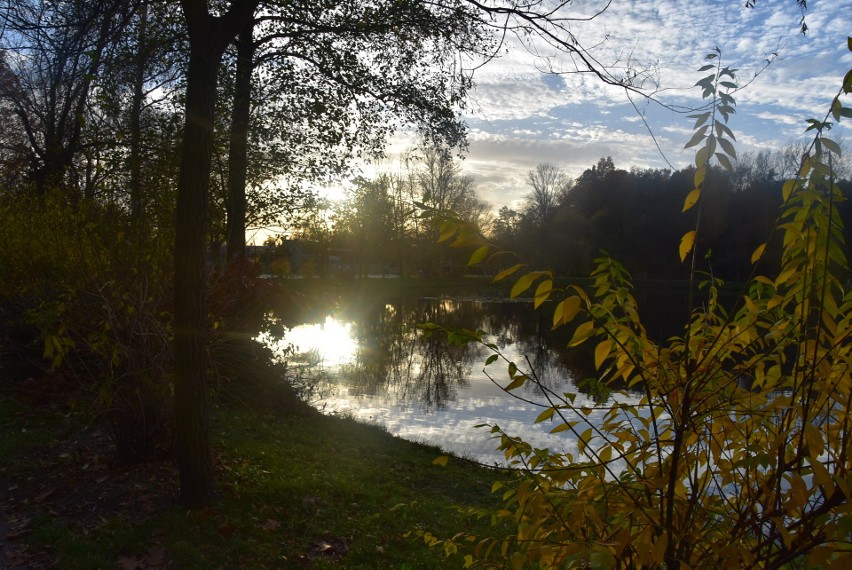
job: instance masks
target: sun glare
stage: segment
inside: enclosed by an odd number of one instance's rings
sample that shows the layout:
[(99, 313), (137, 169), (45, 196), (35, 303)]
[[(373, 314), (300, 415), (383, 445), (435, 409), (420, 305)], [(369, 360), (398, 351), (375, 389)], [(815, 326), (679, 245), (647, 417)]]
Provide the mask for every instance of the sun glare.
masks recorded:
[(288, 332), (285, 337), (287, 343), (294, 345), (297, 354), (315, 353), (325, 366), (335, 366), (348, 363), (354, 360), (357, 354), (357, 342), (352, 335), (352, 325), (337, 320), (328, 315), (322, 324), (308, 324), (296, 327)]

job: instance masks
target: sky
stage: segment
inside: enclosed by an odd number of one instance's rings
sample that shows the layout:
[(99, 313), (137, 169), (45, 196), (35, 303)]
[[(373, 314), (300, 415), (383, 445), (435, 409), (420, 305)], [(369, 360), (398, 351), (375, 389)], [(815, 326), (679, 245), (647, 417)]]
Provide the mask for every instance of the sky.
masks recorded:
[[(739, 85), (752, 82), (734, 94), (738, 110), (729, 123), (737, 138), (737, 153), (777, 148), (804, 135), (805, 119), (823, 116), (852, 63), (852, 53), (846, 48), (847, 36), (852, 35), (852, 0), (809, 0), (806, 15), (808, 35), (800, 34), (801, 11), (794, 0), (757, 0), (755, 9), (744, 8), (745, 0), (613, 0), (606, 10), (591, 21), (574, 23), (571, 29), (582, 46), (597, 46), (590, 51), (603, 66), (619, 71), (628, 57), (637, 69), (650, 69), (652, 79), (643, 87), (668, 107), (695, 107), (702, 103), (700, 90), (692, 86), (708, 72), (697, 72), (707, 54), (716, 46), (722, 51), (723, 64), (737, 69)], [(469, 128), (469, 150), (461, 165), (464, 173), (473, 176), (480, 196), (496, 210), (502, 206), (519, 207), (530, 189), (525, 182), (527, 173), (541, 162), (553, 163), (575, 178), (602, 157), (611, 156), (617, 167), (683, 168), (692, 161), (694, 149), (682, 150), (691, 135), (693, 120), (634, 93), (635, 109), (622, 88), (608, 86), (587, 74), (542, 74), (545, 60), (519, 48), (475, 71), (475, 87), (463, 117)], [(606, 2), (599, 0), (575, 0), (571, 9), (582, 15), (598, 11)], [(541, 55), (565, 71), (572, 69), (563, 55), (542, 49)], [(390, 154), (403, 152), (412, 142), (401, 135), (387, 147)], [(831, 138), (843, 140), (849, 128), (834, 129)], [(658, 152), (649, 128), (662, 149)]]

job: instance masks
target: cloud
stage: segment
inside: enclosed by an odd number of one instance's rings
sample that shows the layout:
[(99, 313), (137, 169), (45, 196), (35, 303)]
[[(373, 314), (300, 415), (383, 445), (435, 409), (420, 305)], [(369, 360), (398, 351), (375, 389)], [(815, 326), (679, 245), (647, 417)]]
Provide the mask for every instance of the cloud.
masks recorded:
[[(852, 59), (845, 46), (852, 12), (852, 0), (809, 2), (807, 17), (811, 32), (804, 37), (799, 31), (800, 12), (790, 0), (766, 0), (747, 10), (740, 3), (705, 0), (635, 0), (613, 3), (605, 13), (591, 22), (578, 22), (570, 28), (583, 46), (596, 46), (589, 53), (616, 78), (645, 70), (646, 85), (660, 102), (680, 110), (706, 104), (693, 84), (706, 73), (696, 71), (712, 48), (720, 47), (723, 64), (737, 69), (738, 81), (745, 87), (735, 93), (739, 112), (730, 120), (739, 144), (744, 150), (763, 148), (801, 135), (804, 116), (825, 111)], [(516, 203), (528, 190), (523, 183), (527, 172), (541, 162), (552, 162), (576, 177), (603, 156), (611, 155), (619, 167), (641, 166), (666, 167), (640, 117), (629, 103), (623, 89), (605, 84), (591, 74), (568, 73), (576, 69), (576, 60), (545, 46), (535, 45), (543, 60), (521, 50), (486, 67), (475, 95), (481, 111), (466, 117), (472, 128), (470, 154), (463, 169), (475, 176), (486, 198), (498, 205)], [(691, 135), (692, 120), (675, 111), (633, 96), (667, 158), (677, 167), (691, 162), (692, 151), (681, 149)], [(559, 78), (538, 73), (541, 67), (567, 72)], [(592, 11), (600, 2), (576, 2), (580, 10)]]
[[(618, 167), (667, 167), (643, 121), (644, 117), (668, 161), (678, 168), (692, 162), (692, 150), (682, 148), (691, 135), (694, 120), (686, 118), (687, 109), (706, 105), (694, 83), (710, 71), (698, 72), (700, 65), (719, 61), (703, 59), (717, 45), (722, 52), (722, 65), (737, 69), (738, 83), (744, 87), (734, 93), (738, 108), (729, 125), (736, 135), (738, 151), (772, 147), (801, 136), (805, 118), (824, 114), (852, 60), (845, 43), (852, 21), (852, 0), (809, 1), (806, 19), (811, 31), (804, 37), (799, 31), (800, 12), (793, 0), (762, 0), (752, 9), (743, 8), (742, 2), (710, 0), (620, 0), (591, 22), (572, 22), (569, 27), (591, 56), (615, 78), (635, 75), (635, 79), (658, 103), (633, 95), (642, 116), (632, 107), (623, 88), (605, 84), (590, 73), (575, 73), (578, 61), (538, 41), (524, 48), (514, 39), (509, 53), (475, 71), (476, 87), (464, 119), (470, 127), (470, 153), (461, 168), (474, 177), (483, 196), (495, 207), (517, 204), (529, 190), (525, 184), (526, 173), (542, 162), (551, 162), (576, 177), (604, 156), (612, 156)], [(592, 13), (605, 3), (601, 0), (577, 0), (569, 6), (574, 16)], [(396, 139), (392, 152), (412, 146)], [(564, 71), (563, 75), (545, 75), (541, 69)], [(844, 128), (837, 128), (832, 135), (842, 138)], [(766, 68), (766, 59), (775, 60)]]
[(801, 120), (794, 116), (788, 114), (784, 114), (762, 111), (754, 114), (754, 117), (777, 124), (792, 125), (801, 125)]

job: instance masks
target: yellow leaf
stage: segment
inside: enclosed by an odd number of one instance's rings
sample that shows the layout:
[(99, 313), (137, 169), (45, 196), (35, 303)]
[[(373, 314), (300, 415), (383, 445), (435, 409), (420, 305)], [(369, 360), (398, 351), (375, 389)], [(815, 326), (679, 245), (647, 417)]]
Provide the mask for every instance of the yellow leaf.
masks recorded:
[(807, 501), (808, 495), (807, 487), (802, 477), (796, 473), (792, 473), (790, 479), (790, 488), (786, 507), (788, 512), (794, 512), (803, 506), (804, 506)]
[(458, 232), (456, 239), (448, 245), (453, 248), (458, 248), (466, 246), (474, 239), (474, 235), (467, 229), (463, 229)]
[(701, 188), (695, 188), (688, 194), (684, 202), (682, 212), (685, 212), (692, 208), (698, 201), (700, 197), (701, 192)]
[(522, 386), (528, 378), (526, 375), (520, 375), (514, 379), (511, 383), (503, 389), (507, 391), (510, 391)]
[(751, 263), (753, 264), (757, 262), (762, 256), (766, 247), (765, 243), (757, 247), (754, 251), (751, 257)]
[(510, 298), (514, 298), (516, 297), (528, 289), (532, 284), (537, 276), (535, 273), (529, 273), (520, 277), (516, 282), (512, 288), (510, 294)]
[(694, 180), (693, 184), (694, 188), (701, 188), (706, 175), (706, 162), (697, 166), (694, 176)]
[(609, 354), (612, 346), (612, 339), (607, 339), (598, 344), (595, 350), (595, 367), (599, 371), (604, 361)]
[(572, 321), (580, 310), (581, 304), (581, 299), (577, 296), (573, 296), (565, 299), (559, 303), (554, 311), (553, 322), (553, 328), (566, 324)]
[(655, 562), (663, 562), (664, 560), (666, 549), (668, 545), (668, 535), (663, 534), (654, 542), (653, 549), (653, 556)]
[(578, 326), (568, 346), (571, 347), (581, 344), (590, 337), (591, 337), (594, 331), (594, 324), (591, 320)]
[(782, 187), (782, 197), (784, 201), (788, 200), (796, 185), (796, 180), (787, 180)]
[(696, 152), (695, 164), (697, 169), (706, 168), (707, 160), (709, 160), (711, 150), (709, 146), (704, 146)]
[(534, 299), (534, 308), (536, 309), (549, 297), (552, 290), (552, 279), (547, 279), (540, 283), (537, 288)]
[(696, 233), (694, 230), (688, 232), (682, 237), (679, 248), (679, 255), (682, 263), (693, 248)]
[(489, 245), (483, 245), (474, 251), (470, 258), (468, 262), (468, 266), (473, 266), (479, 264), (486, 256), (489, 250)]
[(813, 168), (813, 162), (810, 156), (804, 156), (799, 170), (799, 179), (805, 179)]
[(820, 432), (819, 429), (809, 422), (804, 425), (804, 435), (810, 457), (815, 458), (821, 455), (824, 449), (824, 441)]
[(448, 456), (444, 455), (445, 456), (440, 456), (434, 459), (431, 463), (435, 465), (446, 466), (449, 458)]
[(744, 296), (743, 299), (745, 307), (749, 315), (754, 315), (758, 313), (758, 308), (753, 299), (748, 296)]
[(826, 496), (830, 496), (834, 493), (835, 487), (831, 475), (821, 461), (813, 461), (811, 465), (813, 470), (813, 479), (816, 484), (822, 486)]
[(555, 412), (555, 408), (550, 407), (552, 408), (548, 408), (538, 415), (534, 422), (535, 423), (540, 423), (546, 420), (551, 419)]
[(581, 433), (577, 441), (578, 445), (578, 449), (579, 453), (583, 454), (592, 436), (592, 429), (588, 428)]
[(494, 277), (493, 282), (497, 282), (514, 273), (521, 268), (526, 264), (520, 263), (507, 268), (500, 272)]

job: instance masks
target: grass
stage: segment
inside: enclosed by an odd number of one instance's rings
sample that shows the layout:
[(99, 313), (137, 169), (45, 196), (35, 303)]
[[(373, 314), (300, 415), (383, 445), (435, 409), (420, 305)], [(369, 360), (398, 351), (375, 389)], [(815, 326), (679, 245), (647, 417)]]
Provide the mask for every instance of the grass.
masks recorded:
[(109, 462), (96, 430), (88, 430), (89, 437), (69, 437), (68, 421), (61, 415), (35, 412), (20, 403), (0, 400), (0, 505), (6, 517), (6, 534), (14, 538), (0, 555), (0, 566), (23, 567), (51, 561), (63, 568), (319, 568), (435, 568), (460, 567), (461, 559), (447, 560), (440, 549), (431, 549), (404, 534), (418, 528), (447, 538), (462, 530), (488, 531), (488, 522), (462, 513), (459, 507), (493, 507), (498, 503), (488, 490), (497, 473), (454, 459), (445, 468), (431, 464), (439, 449), (397, 439), (378, 427), (316, 413), (288, 418), (220, 407), (213, 409), (212, 428), (219, 498), (210, 508), (189, 513), (174, 503), (175, 471), (169, 462), (155, 462), (128, 469)]

